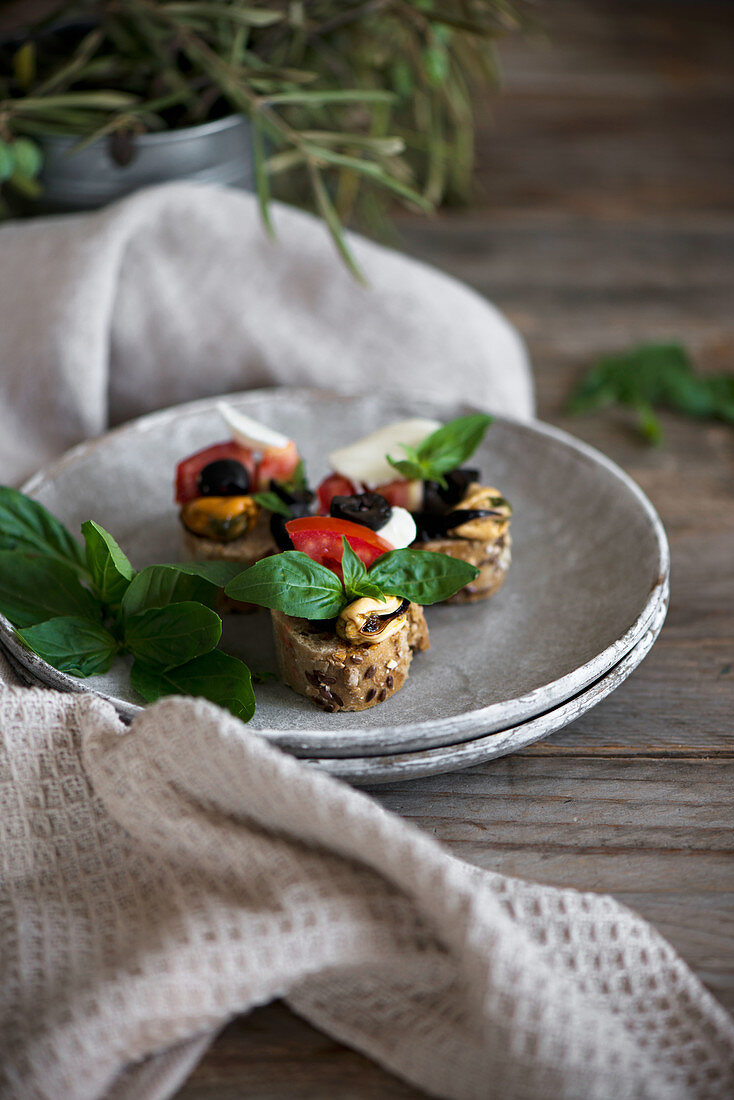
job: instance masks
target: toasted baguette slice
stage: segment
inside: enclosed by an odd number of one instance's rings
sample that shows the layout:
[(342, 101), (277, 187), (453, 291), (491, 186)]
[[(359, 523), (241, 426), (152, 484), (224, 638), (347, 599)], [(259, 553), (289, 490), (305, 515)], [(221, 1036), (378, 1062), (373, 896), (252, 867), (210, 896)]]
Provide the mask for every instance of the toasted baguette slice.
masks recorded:
[(479, 576), (444, 602), (454, 604), (474, 602), (487, 598), (495, 593), (503, 585), (511, 560), (511, 537), (508, 530), (493, 540), (457, 538), (443, 538), (415, 544), (416, 549), (438, 552), (469, 562), (479, 568)]
[(276, 652), (280, 672), (283, 682), (327, 711), (359, 711), (372, 707), (393, 695), (406, 682), (414, 651), (429, 649), (428, 627), (421, 606), (410, 604), (403, 629), (371, 646), (355, 646), (343, 641), (323, 624), (271, 611)]

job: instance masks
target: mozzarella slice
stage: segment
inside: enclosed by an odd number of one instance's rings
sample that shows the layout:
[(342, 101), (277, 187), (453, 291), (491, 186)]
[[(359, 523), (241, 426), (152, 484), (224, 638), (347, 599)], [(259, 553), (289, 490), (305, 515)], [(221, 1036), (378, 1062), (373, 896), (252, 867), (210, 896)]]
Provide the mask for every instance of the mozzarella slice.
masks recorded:
[(386, 524), (375, 533), (388, 542), (396, 549), (408, 547), (416, 539), (417, 529), (414, 519), (406, 509), (399, 507), (393, 507), (390, 518)]
[(217, 404), (218, 411), (231, 431), (232, 437), (240, 444), (260, 450), (279, 450), (289, 445), (290, 441), (288, 437), (263, 425), (223, 401)]
[(329, 459), (332, 470), (351, 481), (371, 486), (383, 484), (396, 479), (401, 475), (386, 461), (386, 454), (398, 460), (405, 457), (400, 444), (416, 447), (429, 435), (442, 426), (439, 421), (415, 418), (390, 424), (330, 454)]

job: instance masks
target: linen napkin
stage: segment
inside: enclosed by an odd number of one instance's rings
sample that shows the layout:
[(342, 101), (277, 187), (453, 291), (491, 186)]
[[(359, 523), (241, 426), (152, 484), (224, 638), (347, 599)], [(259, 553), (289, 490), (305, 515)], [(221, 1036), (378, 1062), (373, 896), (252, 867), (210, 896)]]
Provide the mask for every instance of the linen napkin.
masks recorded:
[[(526, 884), (468, 866), (371, 799), (275, 749), (229, 714), (201, 700), (170, 698), (146, 709), (127, 729), (107, 703), (22, 685), (0, 653), (0, 1095), (20, 1100), (160, 1100), (173, 1094), (218, 1029), (232, 1015), (279, 997), (316, 1026), (365, 1053), (432, 1095), (458, 1098), (706, 1100), (734, 1095), (734, 1023), (653, 928), (609, 898)], [(40, 221), (0, 229), (0, 451), (7, 480), (19, 478), (57, 451), (120, 418), (177, 400), (272, 382), (416, 387), (523, 416), (532, 412), (532, 389), (522, 343), (498, 312), (449, 278), (356, 238), (352, 243), (371, 283), (366, 290), (343, 273), (319, 224), (301, 213), (277, 209), (278, 243), (264, 238), (251, 196), (174, 185), (142, 193), (98, 214)]]

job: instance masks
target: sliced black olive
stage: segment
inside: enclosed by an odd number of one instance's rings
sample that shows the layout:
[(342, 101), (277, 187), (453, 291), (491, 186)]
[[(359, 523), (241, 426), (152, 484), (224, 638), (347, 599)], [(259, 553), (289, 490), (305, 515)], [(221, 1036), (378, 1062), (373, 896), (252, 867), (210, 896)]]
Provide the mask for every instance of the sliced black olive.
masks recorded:
[(476, 509), (458, 509), (442, 514), (423, 512), (414, 514), (417, 530), (416, 541), (425, 541), (446, 536), (452, 530), (472, 520), (489, 517), (502, 517), (503, 513), (494, 510)]
[(391, 506), (386, 499), (377, 493), (367, 492), (348, 496), (334, 496), (331, 501), (329, 514), (333, 517), (358, 523), (376, 532), (389, 522), (392, 511)]
[(276, 494), (284, 503), (290, 507), (293, 518), (311, 515), (311, 506), (316, 494), (307, 488), (290, 490), (283, 483), (270, 479), (270, 490)]
[(201, 496), (240, 496), (247, 495), (250, 489), (251, 482), (249, 474), (245, 466), (237, 460), (231, 459), (220, 459), (210, 463), (201, 470), (198, 477), (198, 485)]
[(474, 468), (457, 468), (444, 475), (447, 485), (445, 489), (437, 481), (424, 481), (424, 509), (428, 512), (441, 512), (460, 502), (470, 484), (479, 480), (479, 470)]

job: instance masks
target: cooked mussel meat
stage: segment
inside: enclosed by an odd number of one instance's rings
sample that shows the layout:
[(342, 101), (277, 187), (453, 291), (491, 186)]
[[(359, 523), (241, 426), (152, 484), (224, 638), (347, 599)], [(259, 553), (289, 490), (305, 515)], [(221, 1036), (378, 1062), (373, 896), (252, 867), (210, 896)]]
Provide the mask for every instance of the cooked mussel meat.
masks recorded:
[(353, 645), (373, 645), (397, 633), (404, 627), (410, 602), (406, 599), (394, 596), (386, 596), (384, 602), (371, 598), (361, 598), (354, 601), (342, 610), (336, 621), (336, 634)]

